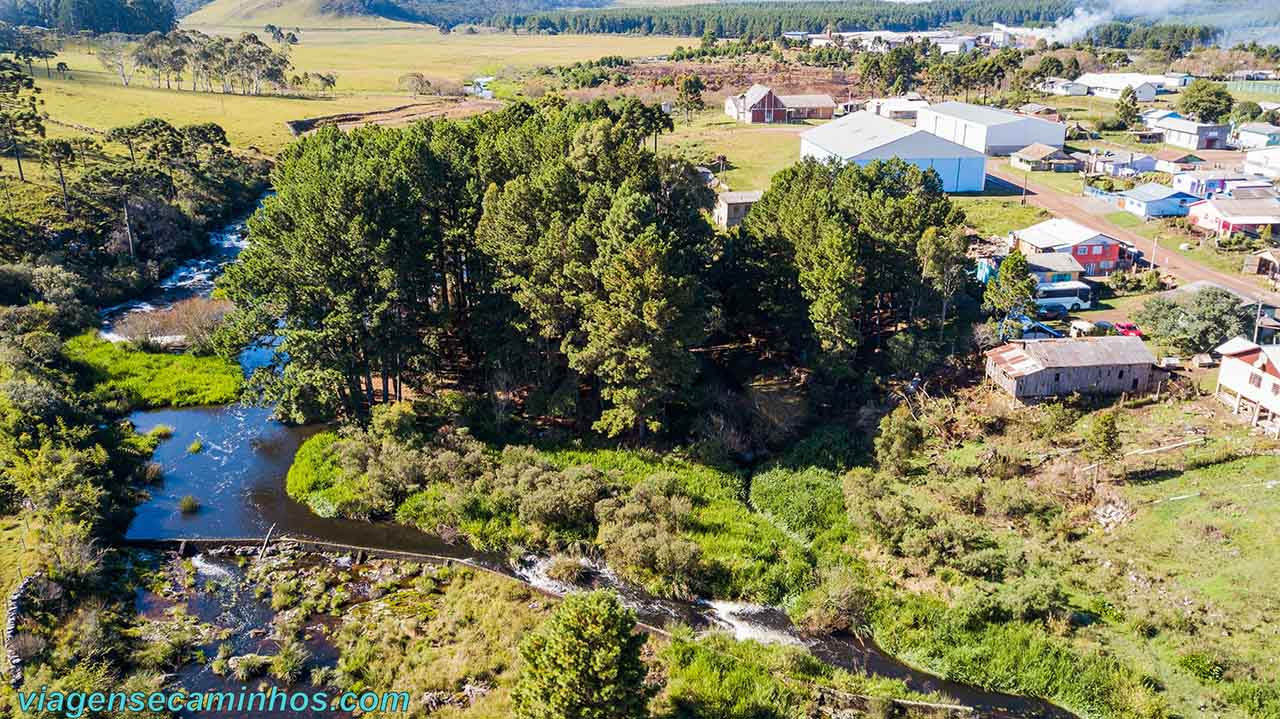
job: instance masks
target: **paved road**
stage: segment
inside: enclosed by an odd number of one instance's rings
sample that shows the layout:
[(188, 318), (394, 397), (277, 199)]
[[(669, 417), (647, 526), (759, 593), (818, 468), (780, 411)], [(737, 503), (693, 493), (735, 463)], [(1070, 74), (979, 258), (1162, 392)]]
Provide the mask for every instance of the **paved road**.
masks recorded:
[[(1153, 241), (1128, 230), (1117, 226), (1086, 209), (1087, 197), (1066, 195), (1032, 180), (1027, 183), (1028, 191), (1027, 200), (1059, 217), (1066, 218), (1097, 229), (1111, 236), (1131, 243), (1143, 252), (1148, 261), (1152, 260)], [(1157, 265), (1164, 271), (1180, 279), (1184, 284), (1193, 281), (1208, 281), (1227, 287), (1253, 299), (1259, 299), (1274, 306), (1280, 306), (1280, 294), (1263, 290), (1244, 276), (1227, 274), (1206, 267), (1174, 252), (1159, 247), (1155, 259)], [(987, 169), (988, 174), (1017, 187), (1023, 186), (1023, 174), (1001, 164), (1003, 159), (989, 158)]]

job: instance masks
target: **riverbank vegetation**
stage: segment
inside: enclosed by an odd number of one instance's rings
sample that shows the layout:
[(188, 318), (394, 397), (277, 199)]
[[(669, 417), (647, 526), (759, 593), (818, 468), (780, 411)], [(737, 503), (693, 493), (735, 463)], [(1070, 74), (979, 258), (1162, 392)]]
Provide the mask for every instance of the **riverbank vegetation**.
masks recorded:
[(219, 357), (133, 349), (125, 344), (101, 339), (93, 331), (68, 339), (63, 348), (69, 360), (77, 365), (83, 387), (91, 391), (96, 401), (119, 412), (150, 408), (200, 406), (228, 404), (238, 399), (243, 379), (241, 368), (237, 363)]

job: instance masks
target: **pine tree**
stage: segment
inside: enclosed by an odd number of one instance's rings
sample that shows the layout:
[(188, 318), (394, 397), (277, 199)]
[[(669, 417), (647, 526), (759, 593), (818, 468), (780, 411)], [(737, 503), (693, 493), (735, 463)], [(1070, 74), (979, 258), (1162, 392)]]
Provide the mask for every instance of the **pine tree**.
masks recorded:
[(1117, 118), (1123, 123), (1126, 128), (1131, 127), (1138, 121), (1139, 115), (1139, 111), (1136, 99), (1136, 94), (1132, 87), (1126, 86), (1121, 92), (1116, 107)]
[(651, 692), (644, 682), (647, 672), (640, 654), (647, 637), (635, 632), (635, 614), (621, 605), (614, 594), (604, 591), (568, 595), (547, 621), (522, 641), (520, 648), (523, 666), (512, 694), (517, 719), (641, 719), (648, 716), (647, 705)]
[(1033, 304), (1037, 283), (1036, 278), (1030, 274), (1028, 262), (1020, 250), (1015, 249), (1002, 261), (996, 278), (989, 282), (984, 294), (984, 306), (997, 315), (1002, 317), (1013, 311), (1024, 311)]

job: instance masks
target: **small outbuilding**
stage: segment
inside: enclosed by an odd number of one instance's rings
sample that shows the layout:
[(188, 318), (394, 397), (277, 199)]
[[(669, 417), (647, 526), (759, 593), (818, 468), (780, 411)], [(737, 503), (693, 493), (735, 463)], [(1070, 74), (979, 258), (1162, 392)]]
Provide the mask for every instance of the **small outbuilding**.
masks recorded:
[(1161, 172), (1172, 174), (1193, 170), (1204, 164), (1205, 160), (1194, 154), (1180, 150), (1164, 149), (1155, 153), (1155, 170)]
[(1011, 342), (986, 352), (986, 375), (992, 381), (1018, 400), (1033, 400), (1076, 393), (1094, 395), (1111, 395), (1129, 392), (1145, 392), (1154, 386), (1162, 375), (1155, 365), (1155, 358), (1140, 338), (1128, 336), (1101, 336), (1028, 340)]
[(713, 212), (713, 217), (717, 225), (723, 228), (728, 228), (740, 224), (755, 203), (759, 201), (763, 194), (763, 191), (728, 191), (717, 194), (717, 203)]
[(1280, 126), (1262, 122), (1243, 123), (1235, 129), (1234, 138), (1234, 143), (1237, 148), (1243, 150), (1251, 150), (1280, 145)]
[(920, 110), (917, 115), (917, 127), (945, 139), (988, 155), (1008, 155), (1035, 143), (1061, 148), (1065, 144), (1066, 128), (1064, 124), (1026, 115), (1022, 115), (991, 107), (952, 101), (929, 106)]

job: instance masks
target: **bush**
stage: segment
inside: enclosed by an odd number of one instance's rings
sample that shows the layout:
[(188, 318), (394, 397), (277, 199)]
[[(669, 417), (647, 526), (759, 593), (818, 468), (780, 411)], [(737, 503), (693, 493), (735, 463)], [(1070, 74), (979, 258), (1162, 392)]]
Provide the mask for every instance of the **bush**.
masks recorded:
[(791, 444), (774, 465), (791, 469), (819, 468), (839, 474), (867, 461), (870, 453), (865, 434), (857, 432), (842, 424), (826, 424), (815, 429), (801, 439)]
[(879, 432), (874, 441), (876, 459), (881, 468), (899, 475), (906, 474), (910, 468), (909, 462), (924, 443), (924, 432), (906, 404), (900, 404), (890, 413), (881, 419), (879, 426)]
[(775, 468), (753, 478), (750, 493), (751, 504), (782, 527), (810, 542), (819, 534), (843, 519), (844, 509), (839, 479), (829, 471), (815, 468), (801, 471)]
[(653, 692), (646, 682), (647, 670), (640, 656), (647, 637), (635, 631), (635, 616), (611, 593), (599, 591), (568, 595), (547, 620), (521, 642), (520, 653), (523, 663), (518, 681), (512, 690), (514, 715), (521, 719), (553, 719), (557, 717), (588, 716), (600, 719), (639, 719), (647, 715), (647, 704)]
[(862, 633), (867, 630), (870, 610), (873, 604), (875, 595), (869, 579), (864, 572), (847, 567), (833, 567), (823, 572), (817, 587), (799, 596), (790, 612), (797, 626), (806, 633), (814, 635), (844, 632)]
[(1178, 667), (1200, 680), (1204, 682), (1218, 682), (1222, 680), (1225, 673), (1225, 666), (1213, 656), (1203, 652), (1192, 652), (1178, 656), (1177, 663)]
[(182, 514), (193, 514), (200, 510), (200, 503), (193, 495), (184, 495), (179, 502), (179, 509)]
[(277, 654), (270, 658), (270, 674), (285, 685), (292, 685), (300, 679), (310, 656), (305, 646), (299, 640), (290, 640), (281, 645)]

